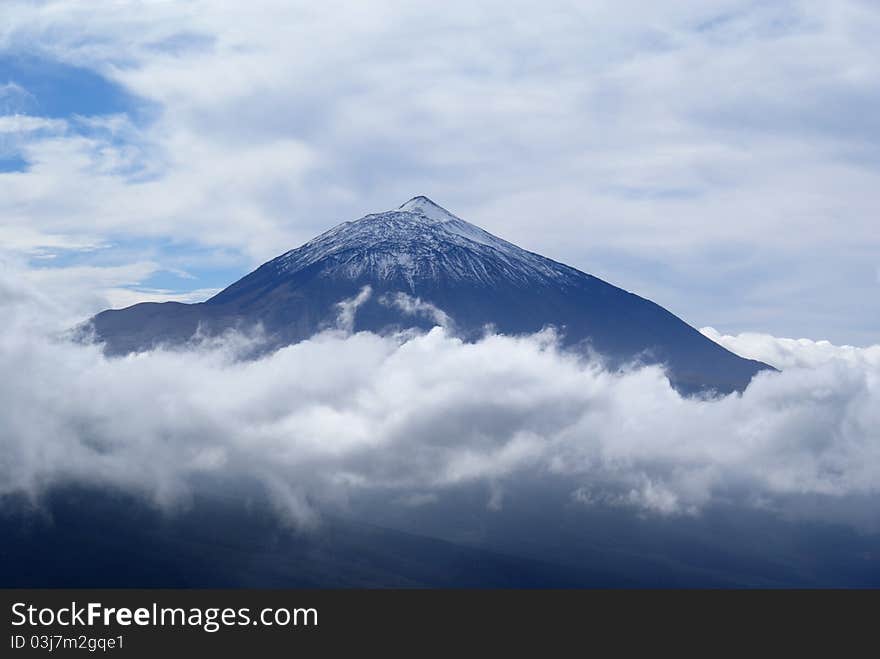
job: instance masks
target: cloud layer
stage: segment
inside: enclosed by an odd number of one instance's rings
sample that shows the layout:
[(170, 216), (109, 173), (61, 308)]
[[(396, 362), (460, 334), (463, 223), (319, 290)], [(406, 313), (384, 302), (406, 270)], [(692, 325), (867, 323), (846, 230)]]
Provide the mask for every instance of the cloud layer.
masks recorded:
[(489, 504), (499, 506), (522, 476), (571, 483), (572, 500), (589, 505), (621, 505), (659, 514), (694, 514), (717, 500), (750, 506), (772, 506), (776, 500), (804, 497), (876, 496), (880, 482), (880, 346), (861, 350), (754, 335), (721, 338), (748, 356), (774, 361), (784, 372), (760, 374), (744, 393), (710, 401), (683, 398), (671, 389), (658, 367), (611, 374), (587, 359), (558, 350), (553, 333), (516, 338), (493, 335), (473, 344), (463, 343), (439, 327), (427, 333), (380, 336), (334, 329), (253, 362), (236, 359), (246, 338), (233, 336), (191, 352), (156, 351), (107, 360), (97, 347), (73, 344), (38, 330), (46, 325), (30, 295), (11, 296), (7, 285), (0, 302), (6, 321), (0, 334), (0, 426), (0, 493), (38, 493), (58, 483), (75, 482), (123, 487), (168, 507), (183, 502), (203, 480), (259, 482), (293, 521), (307, 524), (326, 506), (342, 505), (364, 493), (387, 495), (388, 505), (435, 501), (457, 487), (483, 483), (494, 493)]

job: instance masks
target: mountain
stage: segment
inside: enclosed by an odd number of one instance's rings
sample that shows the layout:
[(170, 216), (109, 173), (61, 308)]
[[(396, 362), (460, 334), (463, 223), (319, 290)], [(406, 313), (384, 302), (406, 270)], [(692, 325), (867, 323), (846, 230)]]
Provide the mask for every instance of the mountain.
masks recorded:
[(618, 506), (571, 506), (571, 482), (532, 481), (500, 509), (488, 509), (484, 487), (444, 494), (428, 511), (418, 507), (368, 504), (357, 496), (345, 517), (323, 512), (320, 526), (305, 533), (279, 518), (272, 503), (254, 491), (243, 493), (228, 486), (196, 490), (188, 504), (169, 513), (133, 494), (97, 487), (67, 484), (49, 489), (41, 495), (39, 509), (26, 497), (7, 497), (0, 509), (0, 588), (607, 588), (880, 588), (876, 557), (880, 552), (880, 532), (805, 518), (781, 518), (769, 509), (710, 507), (698, 515), (666, 516), (646, 515)]
[(337, 322), (341, 301), (358, 298), (352, 329), (381, 332), (397, 328), (445, 325), (465, 339), (476, 339), (489, 328), (505, 334), (531, 333), (552, 325), (560, 330), (565, 346), (600, 353), (612, 368), (633, 361), (665, 364), (672, 384), (684, 392), (712, 390), (724, 393), (744, 389), (754, 374), (770, 366), (740, 357), (713, 342), (662, 307), (583, 272), (521, 248), (462, 220), (421, 195), (396, 209), (345, 222), (270, 261), (203, 303), (142, 303), (124, 309), (103, 311), (90, 320), (96, 338), (104, 343), (107, 354), (122, 354), (165, 344), (184, 344), (195, 336), (215, 335), (231, 328), (246, 329), (260, 324), (268, 336), (270, 349), (299, 341)]

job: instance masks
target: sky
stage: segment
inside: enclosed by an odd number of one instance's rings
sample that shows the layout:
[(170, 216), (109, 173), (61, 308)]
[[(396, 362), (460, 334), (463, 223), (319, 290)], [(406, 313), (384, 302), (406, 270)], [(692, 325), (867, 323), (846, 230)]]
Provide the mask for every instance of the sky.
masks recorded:
[(104, 308), (148, 300), (201, 300), (264, 262), (344, 220), (391, 208), (420, 193), (493, 233), (654, 300), (697, 327), (712, 326), (720, 337), (750, 332), (863, 346), (878, 343), (880, 156), (880, 6), (863, 1), (571, 2), (272, 2), (8, 2), (0, 6), (0, 267), (52, 299), (72, 322)]

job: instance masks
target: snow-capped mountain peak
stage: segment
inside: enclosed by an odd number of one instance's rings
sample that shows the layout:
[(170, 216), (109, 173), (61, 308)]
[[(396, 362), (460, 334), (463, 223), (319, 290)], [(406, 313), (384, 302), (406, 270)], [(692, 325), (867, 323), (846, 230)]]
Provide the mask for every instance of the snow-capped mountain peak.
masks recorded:
[(462, 221), (457, 217), (425, 196), (420, 195), (412, 198), (397, 208), (398, 211), (416, 213), (434, 221), (442, 222), (446, 222), (458, 220)]
[(562, 285), (576, 273), (568, 267), (527, 251), (459, 218), (424, 196), (416, 196), (393, 210), (367, 215), (357, 220), (340, 224), (302, 246), (287, 253), (270, 263), (280, 272), (292, 274), (320, 263), (321, 276), (354, 279), (367, 276), (383, 281), (397, 280), (414, 292), (417, 288), (417, 281), (450, 278), (495, 285), (505, 281), (523, 284), (552, 281)]
[(487, 325), (504, 334), (534, 333), (549, 325), (559, 329), (566, 345), (582, 351), (586, 345), (613, 365), (640, 363), (664, 364), (674, 385), (688, 391), (742, 391), (754, 374), (768, 366), (736, 357), (658, 305), (570, 267), (521, 248), (451, 214), (426, 197), (414, 197), (397, 208), (341, 223), (297, 248), (266, 263), (205, 302), (197, 304), (141, 304), (122, 310), (108, 310), (92, 318), (92, 329), (111, 355), (157, 346), (185, 343), (195, 336), (215, 336), (232, 329), (259, 327), (269, 349), (301, 341), (338, 322), (340, 300), (360, 299), (367, 286), (370, 292), (359, 307), (351, 330), (383, 332), (396, 328), (430, 328), (441, 313), (462, 339), (472, 340), (484, 336)]

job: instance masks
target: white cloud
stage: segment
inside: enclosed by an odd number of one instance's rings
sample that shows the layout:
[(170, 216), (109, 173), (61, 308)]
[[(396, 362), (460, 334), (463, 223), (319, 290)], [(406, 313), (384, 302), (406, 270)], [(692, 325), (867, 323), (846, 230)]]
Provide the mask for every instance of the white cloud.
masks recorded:
[(842, 361), (857, 367), (863, 364), (880, 364), (880, 346), (857, 347), (848, 345), (838, 346), (826, 340), (779, 338), (759, 333), (743, 333), (735, 336), (723, 335), (713, 328), (705, 327), (700, 330), (704, 335), (728, 349), (742, 356), (762, 361), (781, 369), (813, 368)]
[(398, 292), (392, 295), (388, 293), (380, 298), (380, 303), (396, 308), (410, 316), (423, 317), (444, 328), (451, 329), (453, 325), (452, 319), (441, 309), (435, 305), (425, 301), (418, 297), (415, 297), (402, 292)]
[[(28, 289), (15, 280), (0, 287), (4, 323), (0, 331), (0, 369), (11, 376), (0, 380), (0, 493), (39, 492), (54, 484), (71, 481), (125, 487), (166, 505), (186, 499), (205, 475), (224, 480), (257, 479), (293, 519), (308, 524), (323, 507), (366, 493), (387, 492), (387, 505), (416, 505), (434, 502), (458, 487), (484, 482), (492, 493), (489, 506), (500, 507), (523, 475), (569, 483), (576, 501), (594, 504), (635, 506), (660, 514), (696, 513), (716, 500), (766, 506), (787, 498), (877, 496), (880, 479), (880, 347), (871, 347), (853, 359), (846, 348), (829, 357), (823, 344), (777, 341), (774, 349), (792, 364), (781, 373), (762, 373), (743, 394), (712, 401), (680, 398), (656, 367), (612, 375), (590, 360), (558, 351), (552, 332), (519, 339), (492, 335), (468, 345), (437, 328), (427, 334), (390, 337), (330, 331), (256, 361), (239, 361), (234, 336), (191, 352), (157, 351), (107, 360), (96, 347), (75, 345), (52, 338), (39, 329), (48, 325)], [(775, 341), (762, 336), (756, 354)]]
[(0, 134), (13, 133), (22, 133), (42, 130), (46, 130), (56, 132), (63, 132), (66, 128), (66, 122), (62, 120), (47, 119), (33, 116), (13, 114), (11, 115), (0, 116)]
[(81, 250), (85, 251), (98, 249), (105, 246), (104, 242), (96, 237), (82, 234), (76, 235), (48, 234), (32, 228), (21, 226), (6, 225), (0, 227), (0, 242), (4, 249), (19, 254), (48, 257), (52, 258), (53, 250)]
[(372, 288), (369, 286), (364, 286), (357, 295), (349, 299), (343, 300), (336, 304), (338, 310), (337, 319), (337, 328), (342, 331), (347, 332), (351, 332), (354, 326), (355, 318), (358, 308), (368, 301), (372, 294)]

